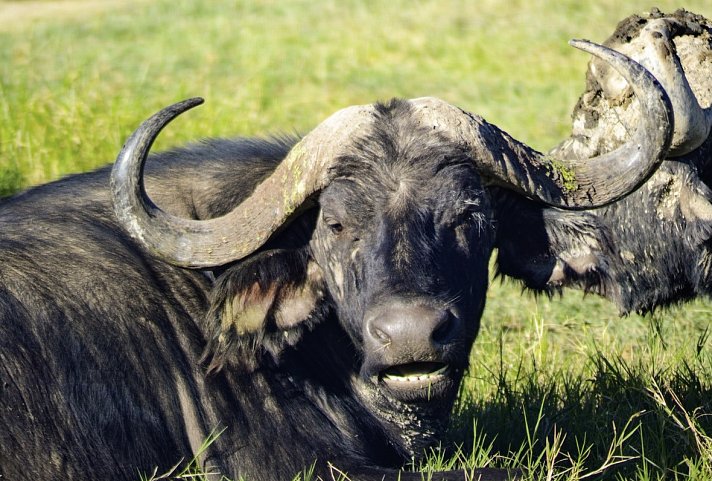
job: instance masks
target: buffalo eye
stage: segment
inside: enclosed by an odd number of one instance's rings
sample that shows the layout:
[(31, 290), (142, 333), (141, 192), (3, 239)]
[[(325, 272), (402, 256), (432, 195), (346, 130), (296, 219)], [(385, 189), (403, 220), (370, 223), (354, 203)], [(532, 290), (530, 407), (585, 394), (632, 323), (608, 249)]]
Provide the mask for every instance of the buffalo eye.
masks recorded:
[(328, 217), (324, 217), (324, 222), (332, 234), (337, 235), (341, 234), (344, 229), (343, 225), (338, 221), (332, 218)]
[(458, 228), (458, 227), (470, 225), (481, 222), (484, 216), (480, 205), (480, 201), (475, 199), (476, 200), (467, 200), (463, 202), (460, 207), (455, 213), (449, 224), (451, 228)]
[(456, 229), (468, 225), (472, 222), (476, 215), (476, 213), (471, 209), (464, 209), (457, 212), (450, 218), (446, 224), (450, 229)]
[(340, 234), (343, 230), (343, 225), (337, 222), (335, 222), (327, 224), (332, 233), (336, 235)]

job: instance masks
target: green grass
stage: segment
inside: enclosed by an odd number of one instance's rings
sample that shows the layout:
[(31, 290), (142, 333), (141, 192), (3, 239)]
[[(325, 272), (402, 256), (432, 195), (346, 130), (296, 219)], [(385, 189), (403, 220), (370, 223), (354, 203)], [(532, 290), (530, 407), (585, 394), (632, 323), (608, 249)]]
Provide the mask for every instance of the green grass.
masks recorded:
[[(712, 479), (712, 354), (708, 337), (712, 308), (703, 301), (648, 317), (634, 316), (619, 319), (612, 308), (592, 298), (582, 302), (578, 293), (568, 293), (563, 301), (545, 302), (518, 298), (514, 289), (493, 289), (482, 333), (473, 352), (473, 364), (460, 401), (460, 416), (456, 418), (452, 432), (456, 439), (466, 439), (475, 422), (479, 433), (492, 443), (494, 452), (508, 458), (522, 446), (527, 446), (527, 456), (539, 455), (548, 443), (558, 440), (555, 479), (582, 479), (575, 471), (591, 472), (611, 461), (609, 448), (616, 447), (613, 454), (626, 461), (606, 471), (605, 479), (657, 479), (661, 477), (687, 479)], [(533, 463), (528, 460), (523, 464), (535, 470), (535, 478), (545, 477), (549, 467), (545, 462)], [(535, 314), (525, 315), (509, 312), (508, 308), (516, 303), (523, 313), (529, 307)], [(624, 433), (633, 433), (625, 440)]]
[[(210, 1), (47, 2), (44, 7), (0, 0), (0, 195), (111, 162), (128, 133), (145, 117), (173, 101), (196, 95), (207, 97), (206, 105), (180, 118), (159, 138), (157, 149), (207, 136), (257, 135), (278, 132), (307, 131), (339, 107), (393, 97), (437, 96), (478, 114), (539, 149), (546, 151), (569, 133), (569, 113), (583, 87), (587, 55), (568, 47), (567, 40), (576, 37), (602, 41), (624, 16), (650, 8), (649, 1), (496, 1), (414, 0)], [(482, 330), (472, 355), (472, 368), (464, 384), (449, 438), (462, 448), (434, 451), (425, 469), (488, 464), (521, 468), (531, 479), (712, 479), (712, 347), (708, 337), (712, 306), (701, 301), (646, 318), (633, 315), (622, 319), (607, 302), (573, 292), (554, 300), (521, 296), (517, 286), (495, 282), (490, 290)], [(709, 0), (691, 0), (685, 7), (711, 18)], [(668, 0), (655, 2), (665, 12), (679, 5)]]

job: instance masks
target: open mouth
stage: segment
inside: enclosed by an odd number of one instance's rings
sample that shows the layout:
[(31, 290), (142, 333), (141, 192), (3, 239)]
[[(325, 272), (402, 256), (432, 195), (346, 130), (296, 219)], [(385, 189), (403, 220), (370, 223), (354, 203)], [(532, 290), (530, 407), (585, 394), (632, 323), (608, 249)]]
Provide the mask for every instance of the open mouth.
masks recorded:
[(434, 362), (415, 362), (401, 365), (393, 366), (384, 370), (380, 374), (381, 380), (390, 387), (401, 389), (415, 389), (437, 383), (445, 378), (450, 368), (449, 364)]

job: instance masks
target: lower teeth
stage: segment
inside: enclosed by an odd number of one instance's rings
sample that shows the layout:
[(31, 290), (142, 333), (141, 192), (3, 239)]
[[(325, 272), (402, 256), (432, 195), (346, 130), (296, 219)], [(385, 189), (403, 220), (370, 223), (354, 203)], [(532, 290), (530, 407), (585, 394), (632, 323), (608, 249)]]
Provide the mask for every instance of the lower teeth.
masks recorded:
[(443, 374), (448, 370), (448, 366), (443, 366), (437, 370), (429, 373), (425, 373), (406, 375), (402, 375), (390, 374), (386, 373), (384, 377), (389, 380), (401, 382), (414, 382), (425, 381), (434, 378)]

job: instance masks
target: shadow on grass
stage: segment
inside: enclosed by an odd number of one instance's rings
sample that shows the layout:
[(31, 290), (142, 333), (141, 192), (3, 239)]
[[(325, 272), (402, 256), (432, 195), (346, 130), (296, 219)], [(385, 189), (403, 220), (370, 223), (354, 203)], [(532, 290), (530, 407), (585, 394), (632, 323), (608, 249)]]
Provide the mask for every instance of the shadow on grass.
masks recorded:
[[(660, 365), (650, 359), (632, 362), (598, 353), (591, 356), (586, 369), (576, 369), (579, 374), (560, 372), (542, 374), (535, 371), (498, 372), (496, 394), (481, 400), (463, 398), (451, 427), (451, 441), (463, 445), (463, 452), (470, 453), (473, 446), (490, 446), (490, 459), (515, 460), (536, 478), (544, 476), (541, 468), (553, 463), (556, 471), (569, 473), (563, 479), (582, 479), (586, 477), (597, 479), (708, 479), (712, 474), (712, 359), (703, 357), (699, 355), (692, 361), (678, 361)], [(551, 449), (557, 445), (556, 459), (542, 462), (536, 459), (552, 456)], [(573, 472), (581, 473), (579, 477), (568, 477)], [(586, 471), (596, 476), (585, 476)], [(477, 432), (473, 437), (473, 425)]]

